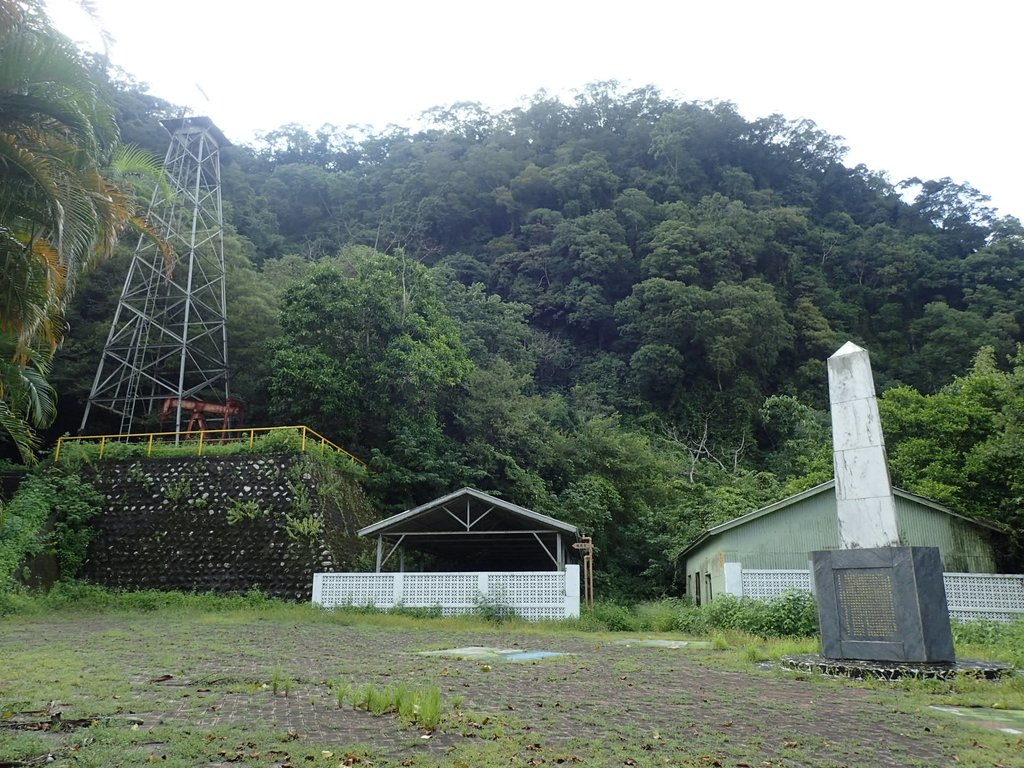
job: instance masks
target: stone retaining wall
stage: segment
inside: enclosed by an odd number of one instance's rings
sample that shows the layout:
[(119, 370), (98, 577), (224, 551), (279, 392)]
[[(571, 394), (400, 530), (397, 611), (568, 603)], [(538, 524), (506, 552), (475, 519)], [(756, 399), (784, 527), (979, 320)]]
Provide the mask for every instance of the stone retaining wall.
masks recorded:
[[(293, 455), (246, 455), (242, 456), (109, 460), (83, 470), (83, 474), (107, 499), (106, 509), (92, 521), (96, 532), (82, 576), (111, 588), (136, 589), (148, 588), (235, 594), (255, 587), (272, 596), (303, 600), (311, 599), (314, 572), (336, 570), (347, 553), (333, 551), (326, 541), (339, 542), (338, 519), (345, 511), (329, 509), (331, 500), (320, 498), (311, 474), (302, 471), (301, 458)], [(309, 517), (320, 520), (320, 532), (310, 535)], [(354, 525), (342, 525), (341, 540), (348, 539)]]

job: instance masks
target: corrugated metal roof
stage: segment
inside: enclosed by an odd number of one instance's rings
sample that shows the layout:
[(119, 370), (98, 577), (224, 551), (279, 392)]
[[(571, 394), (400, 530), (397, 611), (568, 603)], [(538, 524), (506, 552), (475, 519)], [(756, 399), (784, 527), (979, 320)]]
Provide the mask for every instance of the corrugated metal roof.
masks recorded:
[(361, 529), (356, 533), (361, 536), (383, 533), (418, 516), (425, 515), (460, 498), (468, 496), (531, 521), (543, 527), (578, 536), (578, 530), (576, 526), (498, 498), (472, 488), (464, 487), (445, 496), (433, 500), (427, 503), (397, 514)]
[[(827, 491), (834, 489), (835, 481), (831, 480), (767, 506), (707, 529), (689, 544), (680, 556), (684, 557), (708, 540), (720, 534)], [(999, 533), (1005, 532), (997, 526), (961, 515), (933, 500), (894, 487), (894, 495), (931, 508), (974, 525), (986, 528)]]

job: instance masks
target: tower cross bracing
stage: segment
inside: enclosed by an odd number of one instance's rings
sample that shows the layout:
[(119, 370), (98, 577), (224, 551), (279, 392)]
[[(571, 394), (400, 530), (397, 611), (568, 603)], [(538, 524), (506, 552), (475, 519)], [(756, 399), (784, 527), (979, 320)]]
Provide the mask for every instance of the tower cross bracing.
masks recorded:
[(164, 163), (169, 182), (169, 189), (156, 188), (148, 217), (151, 225), (175, 253), (174, 263), (168, 266), (162, 246), (149, 237), (141, 237), (132, 258), (80, 427), (83, 431), (95, 406), (120, 416), (120, 432), (127, 435), (144, 417), (159, 414), (165, 404), (174, 400), (175, 431), (181, 432), (183, 400), (227, 401), (230, 397), (227, 353), (226, 298), (220, 165), (220, 150), (229, 143), (208, 117), (185, 117), (161, 121), (171, 138)]

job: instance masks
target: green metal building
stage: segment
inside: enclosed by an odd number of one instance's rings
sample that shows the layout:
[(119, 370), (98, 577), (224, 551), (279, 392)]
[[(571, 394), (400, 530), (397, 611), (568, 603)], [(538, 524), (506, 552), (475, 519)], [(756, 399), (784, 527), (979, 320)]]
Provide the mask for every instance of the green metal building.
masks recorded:
[[(809, 570), (812, 551), (839, 548), (839, 536), (833, 480), (704, 531), (682, 554), (687, 574), (687, 593), (697, 602), (705, 602), (722, 593), (741, 594), (741, 570)], [(896, 512), (901, 542), (906, 546), (934, 546), (940, 548), (945, 572), (997, 573), (997, 564), (992, 542), (1003, 533), (993, 526), (967, 518), (931, 500), (894, 488)]]

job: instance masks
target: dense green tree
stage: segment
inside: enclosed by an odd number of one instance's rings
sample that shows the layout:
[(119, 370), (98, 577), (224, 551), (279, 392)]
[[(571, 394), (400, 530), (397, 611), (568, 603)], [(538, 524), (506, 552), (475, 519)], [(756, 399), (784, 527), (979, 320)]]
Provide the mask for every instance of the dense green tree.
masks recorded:
[(907, 386), (885, 391), (880, 406), (893, 479), (898, 485), (940, 501), (963, 513), (999, 524), (1010, 534), (1008, 556), (1018, 561), (1024, 549), (1024, 525), (1019, 502), (1024, 486), (1024, 430), (1024, 361), (1017, 355), (1009, 372), (998, 368), (992, 347), (980, 350), (970, 371), (933, 394), (922, 394)]
[(350, 248), (334, 259), (325, 260), (284, 292), (281, 321), (283, 336), (272, 357), (269, 388), (272, 401), (271, 414), (293, 422), (312, 420), (320, 427), (360, 452), (384, 445), (395, 436), (395, 425), (431, 417), (472, 367), (453, 322), (440, 300), (438, 287), (425, 268), (402, 254), (388, 256), (363, 248)]

